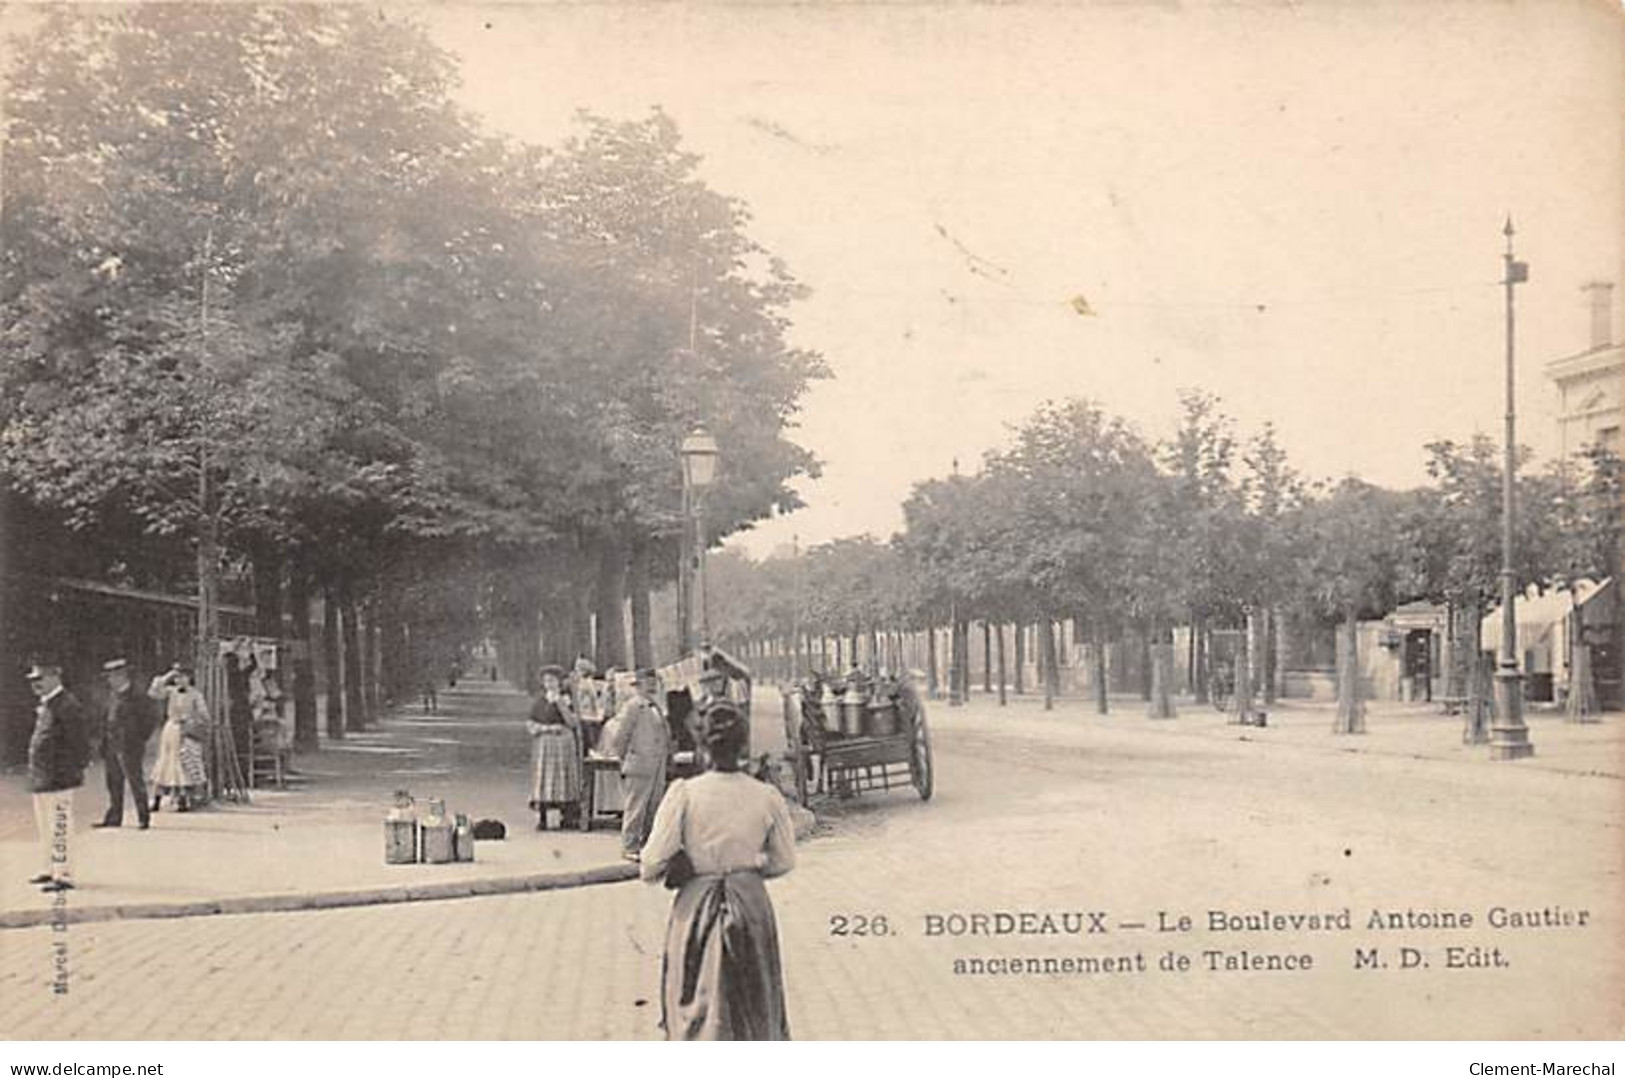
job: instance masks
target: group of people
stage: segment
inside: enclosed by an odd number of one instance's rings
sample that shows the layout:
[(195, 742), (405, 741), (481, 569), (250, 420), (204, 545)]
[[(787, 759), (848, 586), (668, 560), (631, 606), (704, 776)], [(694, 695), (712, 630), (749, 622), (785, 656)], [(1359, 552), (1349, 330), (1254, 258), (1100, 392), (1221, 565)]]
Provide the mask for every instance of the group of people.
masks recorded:
[[(126, 792), (135, 805), (140, 829), (146, 829), (167, 796), (179, 811), (186, 811), (207, 797), (208, 783), (206, 764), (211, 722), (208, 706), (195, 685), (191, 670), (179, 664), (153, 678), (144, 692), (138, 692), (128, 660), (116, 656), (101, 665), (108, 693), (99, 723), (93, 723), (79, 699), (64, 686), (60, 665), (35, 661), (25, 675), (38, 703), (28, 754), (30, 782), (42, 852), (41, 871), (28, 879), (51, 893), (74, 888), (70, 851), (75, 797), (98, 745), (105, 770), (108, 805), (97, 828), (118, 828), (123, 824)], [(161, 721), (158, 750), (151, 777), (152, 801), (148, 801), (145, 761), (149, 740)]]
[(652, 669), (639, 669), (624, 690), (613, 669), (600, 682), (590, 661), (582, 659), (568, 676), (559, 666), (546, 666), (539, 672), (540, 686), (527, 718), (527, 730), (533, 740), (529, 806), (538, 813), (537, 829), (546, 830), (550, 812), (557, 810), (562, 828), (578, 826), (586, 775), (583, 763), (589, 754), (617, 760), (622, 795), (622, 849), (627, 860), (637, 860), (664, 790), (670, 743), (665, 717), (656, 701), (660, 681)]
[(533, 742), (530, 804), (545, 830), (550, 810), (558, 809), (563, 827), (572, 824), (580, 810), (584, 756), (591, 751), (617, 761), (624, 796), (621, 839), (623, 857), (640, 864), (640, 877), (675, 891), (662, 962), (662, 1026), (669, 1039), (789, 1039), (776, 918), (763, 881), (789, 872), (795, 864), (794, 834), (788, 807), (778, 789), (743, 772), (749, 741), (748, 716), (727, 694), (728, 675), (722, 661), (708, 662), (699, 693), (684, 725), (703, 773), (667, 784), (673, 733), (661, 704), (660, 681), (654, 669), (638, 669), (622, 699), (613, 675), (598, 684), (589, 661), (582, 660), (570, 674), (556, 666), (544, 668), (526, 724)]

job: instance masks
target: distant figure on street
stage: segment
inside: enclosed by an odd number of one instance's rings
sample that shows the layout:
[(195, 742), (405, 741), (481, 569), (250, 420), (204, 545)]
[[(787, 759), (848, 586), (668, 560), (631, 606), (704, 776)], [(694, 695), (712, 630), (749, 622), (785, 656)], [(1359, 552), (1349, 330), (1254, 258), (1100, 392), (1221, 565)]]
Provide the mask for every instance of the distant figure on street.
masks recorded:
[(86, 715), (76, 698), (63, 687), (60, 667), (47, 663), (34, 663), (25, 676), (38, 701), (28, 758), (36, 821), (42, 852), (42, 871), (29, 879), (46, 891), (63, 891), (74, 887), (69, 849), (73, 826), (74, 791), (82, 785), (91, 753), (90, 736)]
[(190, 668), (176, 663), (169, 671), (155, 677), (149, 687), (148, 696), (163, 703), (165, 719), (159, 738), (159, 749), (152, 780), (154, 789), (152, 811), (159, 811), (164, 797), (169, 795), (177, 811), (185, 812), (207, 798), (206, 750), (211, 730), (211, 718), (204, 696), (195, 690)]
[(438, 706), (437, 683), (432, 675), (424, 678), (421, 692), (423, 713), (428, 714), (438, 714)]
[(455, 688), (462, 671), (461, 662), (457, 659), (453, 659), (448, 670), (448, 688)]
[(619, 758), (626, 798), (622, 818), (622, 855), (635, 862), (650, 833), (654, 817), (665, 790), (669, 737), (666, 721), (653, 701), (658, 688), (658, 678), (651, 668), (638, 669), (632, 692), (609, 725), (607, 739), (611, 755)]
[(559, 666), (546, 666), (540, 672), (541, 688), (532, 705), (526, 727), (532, 739), (532, 777), (530, 806), (538, 812), (537, 830), (547, 830), (549, 808), (560, 808), (561, 827), (568, 828), (578, 823), (582, 785), (582, 748), (576, 715), (568, 693), (564, 689), (564, 671)]
[(154, 727), (153, 710), (149, 700), (136, 691), (127, 660), (121, 657), (103, 663), (104, 676), (110, 691), (101, 734), (101, 747), (109, 805), (97, 827), (121, 827), (123, 819), (126, 786), (135, 805), (140, 829), (147, 829), (151, 820), (144, 774), (146, 745)]
[(794, 835), (788, 808), (778, 790), (737, 771), (746, 747), (747, 723), (739, 708), (719, 703), (706, 713), (704, 736), (713, 767), (707, 774), (674, 783), (659, 808), (650, 839), (644, 848), (640, 874), (647, 881), (663, 880), (677, 892), (669, 919), (662, 964), (662, 1026), (668, 1040), (789, 1040), (776, 919), (763, 880), (785, 874), (795, 866)]

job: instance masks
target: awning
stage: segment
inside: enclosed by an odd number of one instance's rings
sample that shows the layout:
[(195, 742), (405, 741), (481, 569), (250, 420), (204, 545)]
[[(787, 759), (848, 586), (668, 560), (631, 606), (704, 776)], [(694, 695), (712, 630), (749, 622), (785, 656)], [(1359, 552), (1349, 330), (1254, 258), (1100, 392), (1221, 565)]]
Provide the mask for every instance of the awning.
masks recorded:
[[(1518, 597), (1515, 608), (1519, 648), (1523, 650), (1554, 644), (1554, 634), (1561, 635), (1568, 619), (1577, 609), (1584, 610), (1588, 604), (1613, 591), (1615, 584), (1614, 577), (1598, 583), (1588, 580), (1578, 580), (1572, 590), (1565, 588), (1552, 590), (1538, 595)], [(1481, 645), (1485, 651), (1499, 652), (1502, 624), (1501, 608), (1497, 604), (1484, 618), (1481, 624)]]

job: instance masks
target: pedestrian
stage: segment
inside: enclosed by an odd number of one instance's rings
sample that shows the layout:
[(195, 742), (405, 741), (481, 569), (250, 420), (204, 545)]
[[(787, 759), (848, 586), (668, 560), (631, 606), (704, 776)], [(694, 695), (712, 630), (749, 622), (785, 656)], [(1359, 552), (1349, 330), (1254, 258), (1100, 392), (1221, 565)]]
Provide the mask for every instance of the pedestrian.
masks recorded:
[(160, 811), (163, 796), (170, 796), (177, 811), (185, 812), (207, 798), (206, 747), (209, 743), (212, 724), (206, 700), (195, 688), (190, 668), (176, 663), (170, 670), (155, 677), (148, 689), (148, 697), (163, 702), (165, 721), (159, 739), (159, 750), (152, 777), (154, 792), (152, 811)]
[(596, 668), (590, 659), (579, 657), (569, 677), (568, 692), (575, 709), (584, 748), (590, 750), (598, 746), (605, 717), (602, 692), (596, 678)]
[(631, 693), (609, 725), (610, 753), (619, 759), (625, 797), (622, 818), (622, 856), (636, 862), (649, 835), (655, 815), (666, 789), (666, 769), (669, 751), (669, 734), (666, 720), (654, 702), (659, 680), (651, 668), (637, 670)]
[(74, 791), (82, 785), (91, 753), (90, 737), (86, 716), (77, 699), (63, 686), (60, 667), (49, 663), (34, 663), (25, 675), (38, 701), (34, 728), (30, 739), (28, 761), (37, 827), (42, 849), (42, 871), (28, 881), (52, 892), (73, 888), (70, 854), (70, 843), (73, 826)]
[(146, 746), (154, 728), (152, 702), (136, 691), (127, 660), (121, 657), (105, 661), (102, 668), (110, 692), (102, 729), (101, 746), (109, 805), (98, 827), (121, 827), (123, 819), (126, 786), (135, 805), (140, 829), (147, 829), (151, 821), (144, 774)]
[(787, 873), (795, 866), (794, 833), (787, 806), (777, 789), (739, 772), (746, 745), (748, 724), (738, 707), (720, 703), (706, 712), (704, 734), (712, 769), (699, 777), (675, 782), (660, 805), (650, 839), (644, 847), (640, 875), (677, 891), (668, 923), (662, 963), (662, 1027), (668, 1040), (789, 1040), (776, 917), (763, 881)]
[(530, 806), (538, 812), (537, 830), (547, 830), (549, 809), (560, 808), (560, 827), (568, 828), (578, 824), (582, 783), (582, 750), (576, 715), (568, 694), (563, 690), (564, 672), (559, 666), (546, 666), (540, 672), (541, 687), (532, 705), (526, 727), (532, 739), (532, 776)]
[(438, 714), (437, 684), (435, 678), (431, 675), (424, 678), (422, 689), (422, 706), (424, 714)]

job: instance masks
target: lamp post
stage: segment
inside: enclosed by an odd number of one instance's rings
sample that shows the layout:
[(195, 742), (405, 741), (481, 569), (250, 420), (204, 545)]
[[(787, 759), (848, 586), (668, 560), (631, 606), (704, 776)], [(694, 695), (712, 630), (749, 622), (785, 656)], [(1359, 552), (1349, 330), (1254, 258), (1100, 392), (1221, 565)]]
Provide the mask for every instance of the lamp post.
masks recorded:
[(1504, 449), (1502, 533), (1502, 564), (1500, 574), (1502, 624), (1500, 653), (1495, 678), (1496, 715), (1491, 727), (1490, 750), (1492, 760), (1512, 760), (1530, 756), (1534, 752), (1523, 717), (1523, 677), (1519, 669), (1516, 612), (1516, 576), (1514, 565), (1516, 448), (1514, 394), (1514, 285), (1528, 281), (1528, 265), (1513, 258), (1513, 225), (1509, 215), (1503, 231), (1506, 239), (1504, 288), (1506, 329), (1505, 394), (1506, 403)]
[(692, 545), (684, 563), (693, 569), (687, 576), (687, 588), (680, 627), (680, 648), (685, 655), (694, 653), (693, 620), (696, 592), (698, 597), (702, 639), (709, 641), (710, 636), (704, 574), (707, 541), (705, 536), (703, 502), (705, 492), (713, 484), (719, 451), (715, 439), (701, 426), (695, 428), (682, 443), (680, 451), (683, 467), (683, 487), (686, 530)]

